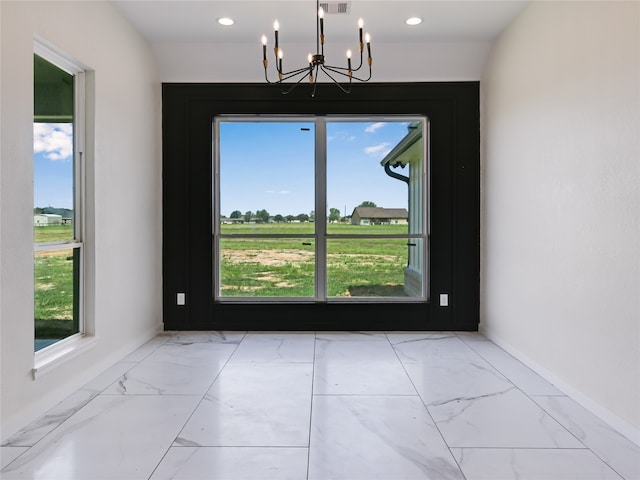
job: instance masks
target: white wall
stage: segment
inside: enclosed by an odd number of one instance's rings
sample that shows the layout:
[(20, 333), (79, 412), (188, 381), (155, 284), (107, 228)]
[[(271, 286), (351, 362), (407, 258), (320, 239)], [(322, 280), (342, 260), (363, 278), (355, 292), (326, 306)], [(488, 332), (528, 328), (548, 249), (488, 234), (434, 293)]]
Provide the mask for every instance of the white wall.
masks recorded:
[[(125, 22), (108, 2), (4, 1), (0, 2), (1, 37), (0, 149), (0, 294), (1, 434), (3, 439), (161, 330), (161, 86), (150, 46)], [(93, 171), (89, 200), (88, 265), (90, 277), (95, 279), (88, 292), (89, 317), (94, 316), (96, 340), (91, 348), (66, 363), (55, 366), (46, 374), (33, 379), (33, 164), (32, 142), (33, 94), (33, 47), (35, 34), (94, 71), (95, 93), (94, 111), (95, 143), (88, 146), (90, 166)]]
[(561, 2), (533, 1), (494, 45), (481, 80), (482, 181), (481, 296), (481, 329), (492, 339), (513, 352), (635, 441), (640, 441), (640, 171), (640, 2)]

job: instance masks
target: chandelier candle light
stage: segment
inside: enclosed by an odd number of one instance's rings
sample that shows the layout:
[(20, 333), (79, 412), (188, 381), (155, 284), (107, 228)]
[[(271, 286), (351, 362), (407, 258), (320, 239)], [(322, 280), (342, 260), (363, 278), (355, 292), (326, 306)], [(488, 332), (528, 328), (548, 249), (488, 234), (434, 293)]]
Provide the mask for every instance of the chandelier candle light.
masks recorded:
[[(265, 74), (265, 80), (270, 84), (281, 85), (281, 94), (287, 94), (299, 85), (307, 77), (312, 87), (311, 97), (315, 97), (318, 76), (321, 71), (325, 74), (345, 93), (350, 93), (353, 79), (367, 83), (371, 78), (371, 68), (372, 62), (370, 40), (370, 36), (367, 32), (363, 40), (363, 21), (361, 17), (358, 21), (360, 60), (358, 67), (353, 70), (351, 60), (351, 50), (346, 51), (347, 67), (330, 66), (325, 62), (324, 49), (325, 38), (324, 31), (324, 10), (320, 6), (319, 0), (316, 0), (317, 11), (316, 22), (316, 52), (314, 56), (309, 52), (307, 60), (308, 65), (288, 72), (283, 71), (283, 52), (279, 45), (279, 24), (277, 19), (274, 23), (275, 42), (274, 53), (278, 80), (272, 81), (268, 78), (267, 37), (263, 34), (262, 39), (263, 63)], [(363, 65), (364, 42), (367, 47), (367, 61), (369, 72), (367, 78), (361, 78), (353, 74), (360, 70)], [(343, 81), (344, 85), (339, 81)]]

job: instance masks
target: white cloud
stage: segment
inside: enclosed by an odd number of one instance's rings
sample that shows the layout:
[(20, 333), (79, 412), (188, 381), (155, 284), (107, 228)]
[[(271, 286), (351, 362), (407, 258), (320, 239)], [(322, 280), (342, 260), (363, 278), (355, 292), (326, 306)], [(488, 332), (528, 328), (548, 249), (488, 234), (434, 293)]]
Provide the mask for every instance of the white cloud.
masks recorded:
[(52, 123), (34, 123), (34, 153), (44, 153), (46, 158), (55, 161), (63, 161), (71, 159), (73, 152), (73, 133), (72, 124), (68, 123), (62, 123), (58, 124)]
[(371, 146), (365, 148), (365, 152), (367, 155), (376, 156), (383, 158), (391, 150), (389, 142), (384, 142), (379, 144)]
[(365, 132), (369, 133), (373, 133), (380, 128), (386, 125), (386, 122), (376, 122), (366, 127)]

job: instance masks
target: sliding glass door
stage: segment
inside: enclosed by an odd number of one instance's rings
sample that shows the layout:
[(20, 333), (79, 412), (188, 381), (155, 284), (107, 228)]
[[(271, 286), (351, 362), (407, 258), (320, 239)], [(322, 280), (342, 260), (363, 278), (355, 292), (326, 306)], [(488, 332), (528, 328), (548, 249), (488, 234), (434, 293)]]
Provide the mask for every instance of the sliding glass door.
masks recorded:
[(428, 289), (427, 141), (428, 124), (425, 118), (219, 117), (214, 122), (213, 232), (214, 236), (214, 299), (220, 302), (279, 302), (426, 301)]

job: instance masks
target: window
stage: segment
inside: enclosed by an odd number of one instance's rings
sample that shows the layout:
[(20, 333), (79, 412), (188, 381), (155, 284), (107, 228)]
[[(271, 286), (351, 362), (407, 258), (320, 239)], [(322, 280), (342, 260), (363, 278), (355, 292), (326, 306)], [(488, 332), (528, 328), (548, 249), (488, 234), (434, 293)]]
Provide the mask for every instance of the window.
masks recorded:
[(215, 119), (214, 174), (214, 297), (216, 301), (252, 302), (259, 301), (368, 302), (381, 300), (399, 302), (426, 301), (428, 272), (427, 169), (426, 140), (428, 123), (425, 118), (371, 117), (364, 118), (294, 117), (220, 117)]
[(34, 348), (36, 352), (83, 333), (83, 267), (84, 263), (83, 224), (83, 140), (84, 73), (81, 69), (43, 44), (36, 41), (34, 59), (34, 116), (33, 125), (34, 207), (33, 214), (34, 236), (34, 318), (35, 340)]

